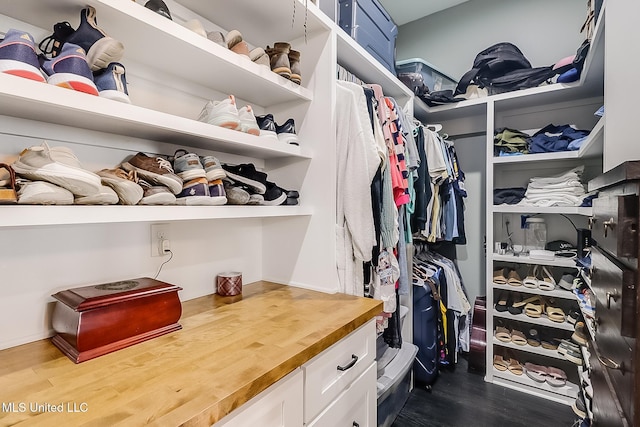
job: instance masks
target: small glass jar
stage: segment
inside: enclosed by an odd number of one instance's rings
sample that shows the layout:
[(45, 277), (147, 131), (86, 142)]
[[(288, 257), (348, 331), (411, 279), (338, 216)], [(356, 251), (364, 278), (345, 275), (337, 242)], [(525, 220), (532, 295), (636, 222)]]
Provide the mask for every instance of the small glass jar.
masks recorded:
[(525, 226), (525, 246), (527, 251), (542, 249), (545, 249), (547, 238), (546, 224), (543, 218), (531, 217), (526, 219)]

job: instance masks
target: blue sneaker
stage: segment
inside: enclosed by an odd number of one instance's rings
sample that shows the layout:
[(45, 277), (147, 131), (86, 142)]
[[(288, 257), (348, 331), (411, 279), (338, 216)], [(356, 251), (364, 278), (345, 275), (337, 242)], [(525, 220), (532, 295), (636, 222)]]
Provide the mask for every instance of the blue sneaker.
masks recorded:
[(127, 103), (131, 103), (128, 94), (125, 72), (125, 68), (122, 64), (114, 62), (110, 64), (107, 68), (95, 72), (93, 76), (94, 81), (99, 93), (99, 96), (118, 101)]
[(223, 205), (227, 203), (226, 190), (225, 192), (224, 185), (222, 179), (215, 179), (217, 180), (209, 181), (208, 184), (210, 197), (213, 205)]
[(176, 205), (212, 205), (216, 204), (216, 199), (212, 199), (210, 196), (208, 184), (206, 178), (197, 178), (184, 182), (183, 189), (176, 197)]
[(175, 172), (184, 182), (196, 179), (197, 178), (207, 178), (206, 172), (200, 161), (200, 157), (194, 153), (190, 153), (183, 149), (179, 149), (174, 153), (173, 167)]
[(98, 96), (98, 91), (94, 82), (93, 77), (86, 60), (85, 51), (77, 45), (70, 43), (65, 43), (59, 56), (52, 59), (48, 59), (41, 55), (41, 67), (47, 75), (47, 83), (58, 86)]
[(37, 55), (35, 49), (35, 43), (33, 38), (29, 33), (13, 29), (9, 29), (6, 34), (0, 45), (0, 72), (17, 76), (41, 82), (45, 82), (45, 78), (40, 71), (40, 67)]
[(92, 72), (106, 67), (113, 62), (117, 62), (122, 58), (124, 51), (124, 47), (122, 43), (110, 37), (101, 29), (97, 26), (96, 9), (90, 6), (81, 10), (80, 20), (80, 24), (76, 30), (64, 40), (62, 40), (63, 44), (70, 43), (75, 44), (81, 47), (85, 50), (87, 57), (87, 61)]

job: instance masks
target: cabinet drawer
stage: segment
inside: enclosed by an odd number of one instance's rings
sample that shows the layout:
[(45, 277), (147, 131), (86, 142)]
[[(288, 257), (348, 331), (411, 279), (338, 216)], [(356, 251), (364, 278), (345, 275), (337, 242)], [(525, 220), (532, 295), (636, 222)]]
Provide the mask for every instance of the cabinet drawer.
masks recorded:
[(590, 366), (592, 367), (590, 373), (590, 379), (593, 390), (592, 408), (593, 416), (593, 425), (599, 427), (619, 427), (626, 426), (619, 402), (615, 393), (611, 388), (606, 378), (605, 368), (598, 360), (597, 347), (590, 346)]
[(310, 423), (306, 427), (375, 427), (377, 424), (377, 418), (376, 407), (377, 403), (376, 394), (376, 363), (371, 363), (364, 373), (359, 377), (341, 394), (316, 418)]
[(594, 221), (592, 223), (592, 236), (599, 246), (615, 256), (634, 259), (638, 259), (638, 230), (639, 198), (637, 194), (622, 194), (622, 188), (601, 193), (593, 202)]
[[(375, 320), (372, 320), (326, 350), (302, 366), (304, 374), (304, 391), (305, 395), (304, 418), (306, 423), (315, 417), (333, 400), (348, 387), (357, 378), (364, 372), (375, 359), (376, 352), (375, 339), (376, 341)], [(375, 380), (372, 390), (375, 397)]]
[(636, 312), (637, 298), (636, 271), (631, 270), (620, 264), (611, 260), (597, 248), (592, 248), (592, 263), (593, 267), (592, 278), (592, 286), (597, 299), (596, 303), (597, 325), (597, 340), (602, 344), (602, 340), (607, 340), (609, 336), (616, 336), (621, 335), (625, 337), (636, 338)]
[(215, 424), (214, 427), (245, 427), (249, 426), (272, 427), (301, 427), (303, 420), (302, 408), (303, 400), (303, 373), (297, 368), (295, 371), (273, 385)]

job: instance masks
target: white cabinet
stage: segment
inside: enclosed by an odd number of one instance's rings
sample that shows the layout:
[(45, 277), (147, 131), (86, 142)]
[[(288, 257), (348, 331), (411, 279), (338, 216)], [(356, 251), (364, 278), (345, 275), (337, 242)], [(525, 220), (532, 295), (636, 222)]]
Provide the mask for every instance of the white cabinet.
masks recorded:
[(303, 399), (303, 375), (300, 369), (297, 369), (270, 387), (218, 422), (213, 425), (217, 427), (243, 427), (250, 426), (273, 427), (301, 427), (303, 415), (302, 407)]
[(375, 319), (367, 323), (302, 366), (304, 374), (304, 420), (307, 425), (319, 426), (346, 425), (374, 426), (377, 422), (376, 415), (376, 341)]

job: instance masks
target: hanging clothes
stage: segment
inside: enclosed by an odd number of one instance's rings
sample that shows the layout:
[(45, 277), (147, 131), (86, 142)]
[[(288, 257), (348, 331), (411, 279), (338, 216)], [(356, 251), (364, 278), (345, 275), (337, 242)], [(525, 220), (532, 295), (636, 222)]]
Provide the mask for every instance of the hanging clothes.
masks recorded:
[(336, 93), (337, 125), (337, 146), (336, 155), (338, 196), (337, 201), (336, 223), (337, 267), (341, 293), (363, 296), (364, 292), (363, 287), (364, 280), (363, 263), (371, 260), (372, 250), (376, 243), (375, 228), (372, 211), (370, 192), (371, 183), (380, 164), (380, 159), (369, 119), (365, 94), (360, 86), (350, 82), (338, 82)]

